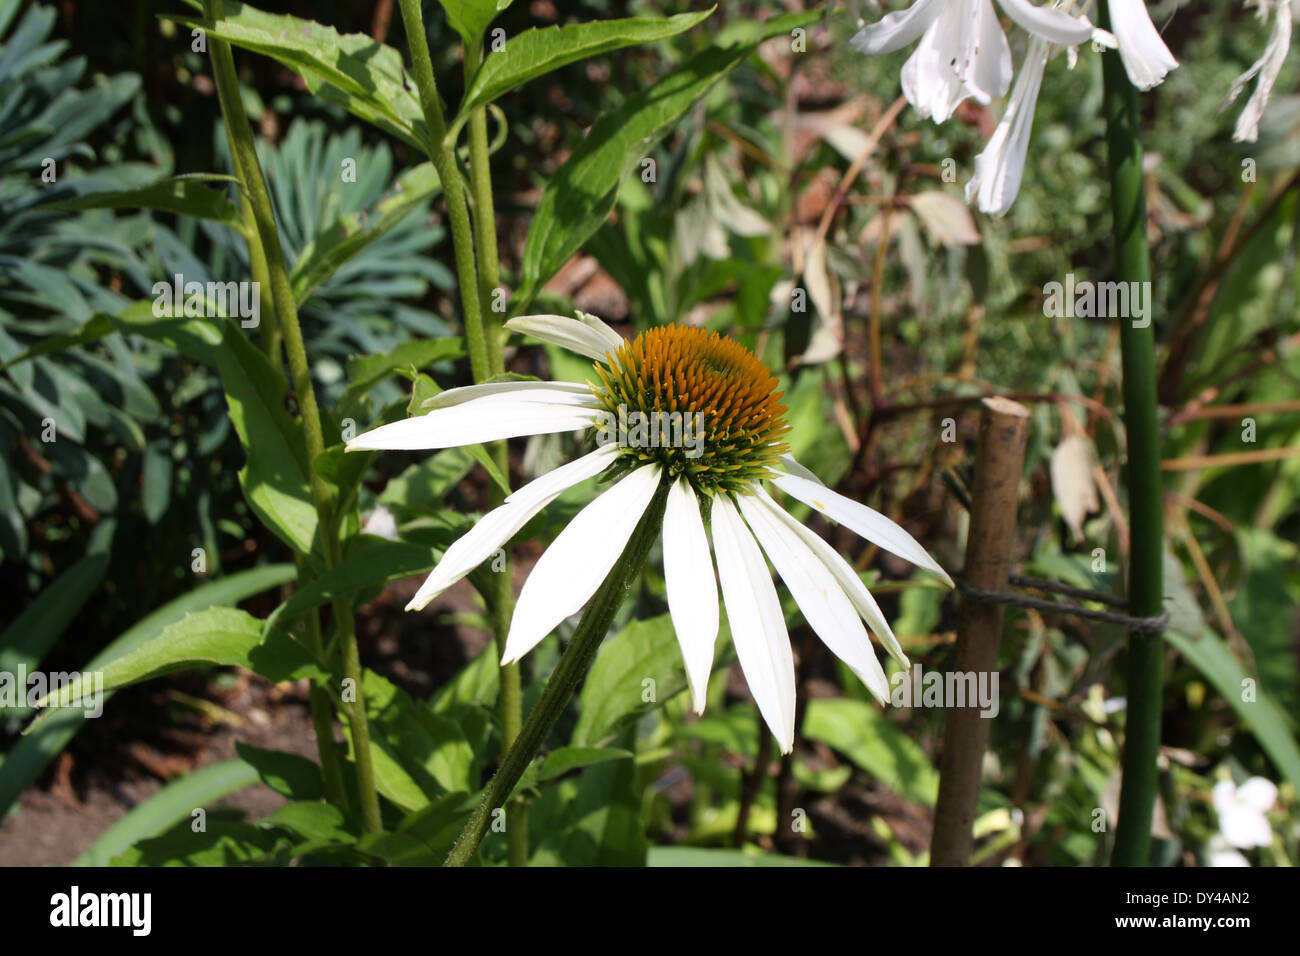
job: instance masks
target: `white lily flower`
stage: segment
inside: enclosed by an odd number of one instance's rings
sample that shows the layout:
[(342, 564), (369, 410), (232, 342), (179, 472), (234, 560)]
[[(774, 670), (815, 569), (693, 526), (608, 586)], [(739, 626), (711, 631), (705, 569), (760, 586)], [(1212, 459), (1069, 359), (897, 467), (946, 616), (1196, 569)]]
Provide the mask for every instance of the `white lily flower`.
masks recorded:
[[(919, 0), (907, 9), (889, 14), (859, 31), (850, 41), (856, 50), (870, 55), (895, 51), (920, 38), (917, 48), (904, 65), (901, 76), (904, 95), (914, 108), (937, 123), (946, 121), (962, 101), (971, 96), (983, 105), (1005, 94), (1011, 82), (1012, 68), (1010, 48), (997, 19), (991, 0)], [(1063, 46), (1074, 46), (1090, 39), (1114, 47), (1115, 37), (1093, 26), (1085, 16), (1073, 16), (1054, 6), (1037, 6), (1027, 0), (997, 0), (1009, 17), (1032, 35)]]
[(1249, 861), (1220, 834), (1216, 833), (1210, 840), (1205, 850), (1205, 862), (1208, 867), (1250, 867)]
[(1168, 49), (1150, 18), (1144, 0), (1107, 0), (1109, 5), (1110, 25), (1118, 45), (1119, 52), (1129, 79), (1138, 90), (1146, 91), (1163, 82), (1169, 71), (1177, 67), (1178, 63)]
[(1272, 828), (1265, 814), (1274, 806), (1278, 792), (1275, 784), (1263, 777), (1250, 777), (1239, 787), (1230, 779), (1217, 782), (1212, 790), (1212, 798), (1219, 820), (1220, 832), (1229, 845), (1243, 849), (1268, 846), (1272, 841)]
[(814, 631), (883, 704), (889, 700), (889, 685), (870, 643), (868, 628), (905, 667), (908, 660), (873, 597), (846, 560), (776, 503), (762, 487), (766, 481), (871, 541), (952, 583), (951, 579), (917, 541), (891, 519), (826, 487), (785, 452), (786, 426), (776, 379), (756, 356), (735, 342), (695, 327), (663, 325), (626, 342), (599, 319), (585, 315), (577, 320), (555, 315), (513, 318), (506, 326), (592, 358), (595, 383), (509, 382), (449, 390), (436, 397), (428, 414), (379, 427), (348, 442), (348, 449), (444, 448), (526, 435), (594, 428), (605, 440), (611, 421), (631, 422), (632, 414), (680, 416), (671, 441), (646, 443), (641, 431), (621, 429), (618, 438), (518, 489), (450, 546), (406, 609), (420, 609), (506, 544), (530, 519), (570, 487), (602, 473), (611, 485), (576, 515), (543, 554), (522, 588), (506, 641), (503, 663), (516, 661), (589, 601), (618, 560), (657, 492), (667, 493), (663, 530), (664, 567), (669, 611), (677, 634), (695, 711), (702, 714), (720, 620), (719, 581), (738, 658), (760, 712), (785, 754), (794, 746), (795, 672), (785, 621), (767, 560), (776, 567)]
[(1289, 50), (1294, 19), (1300, 7), (1300, 0), (1257, 0), (1260, 20), (1273, 16), (1273, 28), (1263, 55), (1245, 72), (1235, 80), (1219, 109), (1223, 110), (1234, 101), (1253, 77), (1259, 77), (1256, 87), (1236, 123), (1233, 138), (1237, 142), (1257, 142), (1259, 122)]
[(975, 159), (975, 172), (964, 190), (968, 203), (978, 195), (978, 208), (989, 215), (1002, 216), (1009, 210), (1019, 191), (1032, 130), (1034, 113), (1049, 53), (1047, 41), (1035, 36), (1030, 41), (1013, 90), (1001, 119), (985, 148)]

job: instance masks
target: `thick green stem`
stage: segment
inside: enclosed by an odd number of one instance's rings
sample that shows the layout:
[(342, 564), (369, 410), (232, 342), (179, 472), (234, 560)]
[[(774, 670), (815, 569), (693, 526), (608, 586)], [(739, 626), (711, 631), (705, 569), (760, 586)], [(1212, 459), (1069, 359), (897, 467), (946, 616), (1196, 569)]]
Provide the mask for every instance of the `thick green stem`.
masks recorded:
[[(660, 486), (620, 557), (589, 603), (574, 633), (514, 744), (505, 755), (497, 772), (486, 787), (483, 798), (457, 840), (445, 862), (446, 866), (464, 866), (472, 858), (491, 821), (492, 812), (505, 804), (524, 771), (535, 756), (584, 677), (623, 600), (640, 572), (648, 554), (661, 529), (669, 485), (666, 481)], [(507, 833), (512, 824), (507, 816)]]
[(455, 158), (454, 145), (446, 142), (447, 131), (433, 70), (419, 0), (399, 0), (412, 61), (412, 69), (429, 137), (429, 155), (439, 175), (447, 205), (468, 349), (475, 381), (485, 381), (491, 375), (474, 252), (474, 241), (463, 180)]
[[(1121, 319), (1121, 353), (1127, 456), (1125, 472), (1130, 510), (1131, 548), (1128, 591), (1130, 614), (1142, 617), (1159, 616), (1163, 606), (1163, 524), (1153, 318), (1149, 314), (1139, 319)], [(1162, 696), (1162, 637), (1134, 632), (1129, 634), (1126, 718), (1119, 814), (1112, 864), (1126, 866), (1147, 866), (1156, 791)], [(1109, 161), (1117, 280), (1149, 285), (1150, 278), (1137, 92), (1128, 80), (1120, 56), (1110, 51), (1103, 59)], [(1101, 4), (1102, 27), (1109, 27), (1109, 2)]]
[[(323, 433), (297, 310), (266, 183), (256, 155), (252, 131), (243, 107), (229, 44), (214, 37), (208, 37), (213, 67), (234, 165), (243, 182), (265, 258), (275, 315), (288, 360), (293, 388), (301, 412), (308, 465), (312, 466), (324, 450)], [(347, 710), (353, 739), (363, 824), (369, 832), (382, 829), (369, 744), (369, 736), (351, 608), (346, 598), (334, 601), (335, 626), (341, 642), (344, 677), (352, 680), (355, 698)], [(312, 468), (311, 490), (318, 521), (318, 533), (327, 568), (338, 565), (339, 549), (331, 491)], [(213, 21), (223, 14), (216, 0), (204, 0), (205, 14)]]

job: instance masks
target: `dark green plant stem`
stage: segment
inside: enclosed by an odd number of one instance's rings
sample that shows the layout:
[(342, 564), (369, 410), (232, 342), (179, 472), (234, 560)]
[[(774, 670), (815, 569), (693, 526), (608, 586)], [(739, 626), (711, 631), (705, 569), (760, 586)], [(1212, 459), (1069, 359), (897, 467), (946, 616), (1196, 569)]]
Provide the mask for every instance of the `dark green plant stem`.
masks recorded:
[(463, 180), (456, 162), (453, 144), (446, 142), (447, 130), (433, 72), (419, 0), (399, 0), (412, 61), (412, 69), (429, 137), (429, 155), (440, 177), (447, 206), (469, 355), (475, 382), (481, 382), (491, 377), (476, 265), (474, 241)]
[[(622, 602), (641, 570), (652, 546), (661, 531), (669, 484), (661, 483), (645, 513), (634, 530), (622, 554), (589, 603), (574, 633), (514, 744), (505, 755), (497, 772), (486, 787), (483, 798), (460, 834), (444, 865), (463, 866), (472, 858), (489, 825), (492, 811), (504, 805), (524, 771), (536, 755), (584, 677)], [(507, 833), (511, 825), (507, 816)]]
[[(484, 106), (475, 109), (469, 117), (470, 179), (473, 208), (476, 259), (479, 282), (479, 299), (483, 312), (489, 372), (494, 376), (504, 373), (504, 329), (494, 310), (500, 279), (499, 258), (487, 132), (487, 110)], [(521, 705), (522, 695), (519, 665), (515, 663), (500, 667), (499, 675), (498, 715), (503, 753), (509, 750), (518, 735), (522, 720)], [(508, 553), (504, 565), (494, 578), (493, 617), (497, 654), (504, 652), (513, 609), (513, 577)], [(526, 866), (528, 856), (527, 833), (527, 800), (518, 797), (509, 809), (510, 825), (507, 832), (508, 858), (511, 866)], [(464, 60), (465, 85), (467, 90), (482, 61), (482, 41), (466, 45)], [(505, 442), (494, 442), (487, 449), (503, 475), (508, 475), (508, 450)], [(504, 492), (494, 484), (492, 488), (492, 506), (499, 506), (504, 499)]]
[[(318, 534), (326, 566), (332, 568), (339, 563), (339, 545), (331, 491), (312, 467), (324, 450), (323, 432), (298, 315), (267, 186), (257, 158), (252, 131), (240, 97), (238, 82), (229, 45), (212, 36), (208, 38), (214, 73), (236, 170), (241, 176), (266, 261), (276, 321), (282, 335), (294, 391), (301, 413), (313, 502), (318, 517)], [(351, 682), (354, 698), (346, 708), (354, 747), (363, 826), (370, 832), (382, 829), (377, 792), (375, 788), (368, 727), (350, 601), (342, 597), (333, 602), (335, 628), (341, 651), (343, 678)], [(217, 0), (204, 0), (205, 15), (215, 21), (222, 16)]]
[[(1157, 617), (1163, 609), (1163, 523), (1153, 319), (1147, 315), (1145, 327), (1136, 327), (1131, 320), (1121, 319), (1121, 354), (1127, 457), (1125, 472), (1130, 512), (1131, 546), (1128, 593), (1130, 614), (1142, 617)], [(1160, 739), (1162, 691), (1162, 636), (1130, 633), (1128, 646), (1127, 701), (1119, 812), (1112, 865), (1147, 866), (1157, 784), (1157, 761)], [(1150, 283), (1137, 92), (1128, 80), (1120, 56), (1110, 51), (1104, 55), (1103, 64), (1116, 269), (1118, 281)], [(1109, 0), (1101, 5), (1101, 27), (1109, 28)]]

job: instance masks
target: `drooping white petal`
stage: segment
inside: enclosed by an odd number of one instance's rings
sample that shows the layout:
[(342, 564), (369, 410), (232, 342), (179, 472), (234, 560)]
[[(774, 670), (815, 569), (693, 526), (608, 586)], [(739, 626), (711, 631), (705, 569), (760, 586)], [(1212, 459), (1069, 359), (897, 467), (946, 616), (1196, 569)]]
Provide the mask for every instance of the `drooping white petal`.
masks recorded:
[(515, 317), (506, 322), (505, 327), (511, 331), (523, 333), (546, 342), (557, 345), (601, 363), (609, 362), (609, 353), (616, 353), (624, 342), (621, 336), (601, 320), (589, 314), (581, 313), (579, 318), (548, 314)]
[(953, 586), (952, 579), (916, 540), (898, 524), (879, 512), (844, 496), (822, 485), (794, 475), (772, 475), (771, 482), (782, 490), (887, 551), (938, 575), (949, 587)]
[(779, 600), (766, 563), (758, 546), (726, 494), (716, 494), (711, 509), (711, 525), (721, 587), (737, 655), (750, 690), (764, 719), (784, 754), (792, 751), (794, 735), (795, 678), (793, 658)]
[(542, 393), (540, 397), (521, 395), (490, 395), (381, 426), (356, 437), (347, 443), (347, 450), (370, 449), (407, 450), (448, 448), (529, 435), (555, 433), (591, 427), (599, 418), (601, 411), (591, 403), (574, 401), (577, 396), (560, 393)]
[(608, 445), (539, 477), (513, 492), (504, 503), (486, 514), (467, 532), (451, 545), (406, 607), (408, 611), (422, 609), (441, 593), (461, 579), (503, 546), (539, 512), (569, 488), (600, 473), (617, 457), (618, 449)]
[(819, 476), (801, 464), (794, 458), (792, 454), (787, 453), (780, 455), (781, 466), (786, 472), (802, 477), (817, 484), (824, 485)]
[(930, 24), (913, 54), (905, 63), (901, 75), (904, 94), (917, 111), (937, 123), (945, 122), (964, 99), (971, 96), (984, 105), (1005, 93), (1012, 75), (1012, 63), (1009, 45), (997, 21), (991, 0), (950, 0), (948, 7)]
[(760, 486), (754, 493), (770, 507), (773, 514), (787, 525), (809, 548), (820, 562), (830, 571), (870, 630), (882, 643), (893, 657), (906, 668), (911, 666), (907, 656), (875, 599), (847, 560), (825, 541), (779, 506)]
[(509, 381), (505, 382), (479, 384), (449, 389), (427, 399), (421, 405), (426, 409), (448, 407), (487, 397), (504, 395), (518, 397), (519, 393), (534, 393), (548, 394), (552, 399), (559, 400), (560, 396), (593, 397), (590, 388), (584, 384), (563, 382), (525, 381)]
[(1149, 90), (1163, 81), (1169, 72), (1178, 65), (1151, 20), (1143, 0), (1108, 0), (1112, 29), (1125, 68), (1131, 82), (1140, 90)]
[(1004, 114), (984, 150), (976, 157), (974, 174), (966, 187), (967, 202), (977, 195), (980, 210), (996, 216), (1005, 215), (1019, 192), (1032, 128), (1034, 112), (1048, 55), (1047, 42), (1035, 35), (1030, 41)]
[(632, 533), (652, 499), (661, 477), (658, 465), (647, 465), (631, 473), (595, 499), (576, 515), (547, 549), (530, 574), (522, 590), (514, 612), (503, 656), (503, 664), (517, 661), (565, 619), (583, 607), (598, 588), (622, 553)]
[(1108, 33), (1093, 26), (1085, 15), (1070, 15), (1061, 9), (1049, 5), (1037, 6), (1029, 0), (998, 0), (1000, 6), (1014, 22), (1032, 35), (1036, 35), (1060, 46), (1076, 46), (1093, 39), (1099, 40), (1103, 45), (1115, 46), (1114, 38)]
[(772, 512), (762, 496), (741, 494), (738, 499), (740, 509), (763, 550), (786, 584), (808, 623), (830, 650), (847, 665), (883, 704), (890, 696), (888, 683), (858, 614), (835, 578), (800, 537)]
[(1263, 813), (1272, 809), (1278, 796), (1278, 788), (1274, 783), (1266, 778), (1256, 776), (1247, 779), (1236, 791), (1236, 799), (1243, 805), (1257, 812)]
[(1258, 75), (1260, 80), (1239, 117), (1234, 129), (1233, 140), (1239, 142), (1255, 142), (1258, 138), (1258, 125), (1289, 50), (1293, 20), (1293, 13), (1290, 0), (1274, 0), (1273, 29), (1263, 55), (1245, 72), (1235, 80), (1220, 107), (1220, 112), (1236, 99), (1249, 81)]
[(1000, 25), (991, 0), (969, 0), (967, 15), (971, 17), (970, 38), (967, 42), (967, 57), (971, 64), (966, 76), (967, 82), (976, 98), (982, 103), (1005, 95), (1010, 85), (1013, 73), (1010, 46)]
[(862, 28), (850, 40), (851, 45), (860, 52), (867, 54), (888, 53), (902, 48), (919, 38), (943, 9), (948, 0), (918, 0), (906, 9), (888, 14), (878, 21)]
[(695, 494), (684, 478), (678, 480), (670, 490), (667, 501), (663, 529), (663, 557), (668, 606), (682, 654), (695, 712), (701, 715), (705, 708), (707, 687), (719, 625), (719, 607), (717, 585), (709, 544)]

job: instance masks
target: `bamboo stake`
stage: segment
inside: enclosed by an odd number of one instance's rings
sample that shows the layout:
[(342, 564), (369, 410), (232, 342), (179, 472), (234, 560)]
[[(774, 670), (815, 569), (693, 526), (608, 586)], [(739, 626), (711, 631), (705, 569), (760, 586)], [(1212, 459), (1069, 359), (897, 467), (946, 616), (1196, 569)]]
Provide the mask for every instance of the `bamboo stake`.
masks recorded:
[[(1001, 591), (1007, 586), (1011, 562), (1011, 547), (1016, 523), (1017, 495), (1023, 466), (1030, 415), (1025, 407), (1001, 396), (983, 399), (964, 575), (974, 588)], [(940, 766), (940, 781), (931, 846), (931, 866), (966, 866), (973, 847), (973, 825), (989, 726), (976, 701), (966, 701), (967, 707), (948, 707)], [(953, 666), (957, 671), (978, 674), (995, 672), (1004, 607), (967, 600), (962, 604)]]

